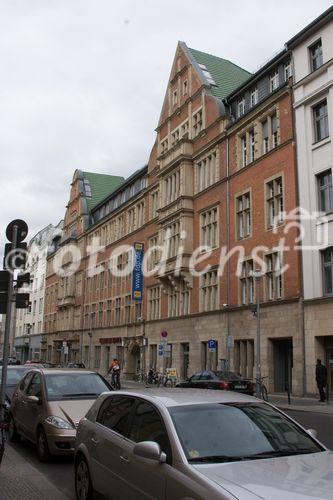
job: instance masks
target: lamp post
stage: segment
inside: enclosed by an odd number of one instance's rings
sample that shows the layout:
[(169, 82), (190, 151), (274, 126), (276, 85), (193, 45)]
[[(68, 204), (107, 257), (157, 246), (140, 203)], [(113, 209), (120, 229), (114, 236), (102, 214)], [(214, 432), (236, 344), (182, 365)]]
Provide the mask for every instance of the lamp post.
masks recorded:
[(261, 384), (260, 386), (261, 374), (261, 341), (260, 336), (261, 338), (260, 325), (260, 282), (262, 275), (260, 270), (253, 271), (253, 276), (255, 280), (256, 284), (256, 316), (257, 320), (256, 341), (256, 389), (257, 397), (261, 396), (260, 392)]

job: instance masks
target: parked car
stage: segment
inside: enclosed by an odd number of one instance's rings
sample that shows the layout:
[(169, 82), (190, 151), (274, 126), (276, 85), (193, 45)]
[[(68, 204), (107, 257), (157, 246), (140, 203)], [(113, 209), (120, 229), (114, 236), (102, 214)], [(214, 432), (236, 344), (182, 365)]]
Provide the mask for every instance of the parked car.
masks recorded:
[[(5, 419), (7, 423), (9, 419), (9, 414), (12, 396), (14, 392), (16, 387), (23, 377), (27, 372), (30, 368), (25, 366), (19, 365), (15, 366), (11, 365), (7, 367), (7, 380), (5, 392), (6, 396), (5, 401)], [(0, 380), (1, 382), (2, 371), (2, 367), (0, 367)]]
[(248, 379), (235, 374), (234, 372), (218, 371), (202, 371), (194, 374), (188, 379), (186, 381), (178, 383), (175, 387), (196, 388), (214, 389), (225, 390), (231, 390), (251, 395), (254, 394), (255, 387), (252, 381)]
[(112, 390), (110, 384), (98, 373), (90, 371), (59, 369), (41, 369), (31, 369), (23, 379), (14, 393), (11, 406), (9, 426), (9, 437), (11, 441), (16, 441), (22, 436), (37, 444), (38, 457), (42, 461), (46, 461), (50, 455), (65, 455), (73, 453), (77, 427), (80, 420), (87, 412), (97, 397), (103, 392)]
[(222, 391), (151, 388), (140, 393), (120, 391), (100, 395), (78, 427), (75, 451), (75, 485), (77, 500), (88, 500), (97, 492), (112, 500), (136, 500), (152, 498), (160, 500), (170, 500), (182, 498), (194, 498), (198, 500), (273, 499), (297, 500), (320, 499), (331, 499), (333, 488), (333, 454), (314, 437), (314, 431), (307, 431), (286, 415), (266, 402), (231, 391)]
[[(8, 357), (8, 363), (6, 364), (11, 365), (19, 365), (21, 364), (20, 360), (16, 359), (18, 358), (12, 357)], [(1, 358), (0, 361), (0, 366), (4, 365), (3, 364), (3, 358)]]
[(67, 366), (67, 368), (84, 369), (86, 368), (84, 363), (69, 363)]

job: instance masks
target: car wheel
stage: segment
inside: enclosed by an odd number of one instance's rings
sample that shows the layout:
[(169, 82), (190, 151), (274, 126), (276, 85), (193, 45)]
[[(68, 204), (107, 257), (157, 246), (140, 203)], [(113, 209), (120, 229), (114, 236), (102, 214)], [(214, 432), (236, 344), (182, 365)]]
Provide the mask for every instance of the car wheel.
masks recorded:
[(37, 434), (37, 449), (38, 459), (42, 462), (46, 462), (48, 461), (50, 457), (50, 453), (47, 440), (46, 434), (43, 428), (39, 428)]
[(9, 438), (10, 442), (16, 443), (14, 442), (19, 442), (21, 438), (20, 434), (17, 431), (17, 430), (12, 414), (10, 417), (9, 424), (9, 428), (8, 432), (9, 434)]
[(93, 489), (90, 476), (89, 469), (87, 462), (84, 457), (80, 455), (76, 463), (75, 468), (75, 488), (76, 496), (77, 500), (91, 500), (93, 497)]

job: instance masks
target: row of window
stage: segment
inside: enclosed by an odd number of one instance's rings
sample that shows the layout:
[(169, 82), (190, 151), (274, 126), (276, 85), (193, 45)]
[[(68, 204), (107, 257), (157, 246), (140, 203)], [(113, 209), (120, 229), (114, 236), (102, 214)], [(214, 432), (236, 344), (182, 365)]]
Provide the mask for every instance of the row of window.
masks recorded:
[(192, 114), (192, 127), (190, 131), (190, 127), (189, 120), (186, 120), (180, 125), (170, 133), (170, 139), (167, 137), (163, 138), (160, 143), (160, 154), (164, 154), (171, 148), (177, 144), (181, 139), (185, 138), (196, 138), (203, 129), (203, 112), (201, 108)]
[(247, 130), (240, 138), (240, 146), (241, 152), (239, 164), (239, 167), (244, 167), (262, 155), (267, 153), (271, 150), (278, 146), (279, 142), (277, 114), (275, 113), (269, 115), (263, 120), (254, 125), (251, 129)]

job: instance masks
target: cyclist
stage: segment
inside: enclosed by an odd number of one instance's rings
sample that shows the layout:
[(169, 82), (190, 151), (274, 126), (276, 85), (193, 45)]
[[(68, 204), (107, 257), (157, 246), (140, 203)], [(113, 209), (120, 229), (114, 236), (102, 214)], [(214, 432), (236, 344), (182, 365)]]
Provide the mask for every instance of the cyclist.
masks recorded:
[(119, 361), (116, 359), (118, 358), (114, 358), (112, 362), (108, 371), (108, 375), (111, 374), (111, 380), (112, 386), (116, 389), (120, 389), (120, 368)]

